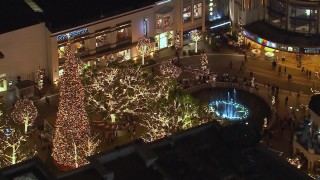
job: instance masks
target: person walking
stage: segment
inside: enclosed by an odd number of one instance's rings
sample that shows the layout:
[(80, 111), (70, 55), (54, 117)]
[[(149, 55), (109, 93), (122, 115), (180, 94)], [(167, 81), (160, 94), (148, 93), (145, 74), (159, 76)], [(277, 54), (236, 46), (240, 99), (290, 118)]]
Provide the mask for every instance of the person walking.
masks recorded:
[(285, 105), (289, 104), (288, 103), (288, 96), (286, 96), (285, 101)]
[(49, 100), (50, 99), (46, 96), (45, 100), (48, 105), (50, 104)]
[(309, 72), (309, 79), (311, 79), (311, 69)]
[(284, 68), (284, 72), (286, 75), (286, 65)]

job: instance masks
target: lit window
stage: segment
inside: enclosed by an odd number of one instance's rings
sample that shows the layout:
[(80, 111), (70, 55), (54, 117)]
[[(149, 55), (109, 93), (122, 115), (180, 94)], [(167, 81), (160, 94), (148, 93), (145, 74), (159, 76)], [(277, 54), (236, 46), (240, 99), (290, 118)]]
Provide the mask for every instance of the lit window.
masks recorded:
[(187, 22), (191, 21), (191, 6), (186, 6), (188, 7), (183, 8), (183, 22)]
[(202, 17), (202, 3), (197, 3), (199, 4), (195, 4), (194, 7), (194, 18), (198, 18)]

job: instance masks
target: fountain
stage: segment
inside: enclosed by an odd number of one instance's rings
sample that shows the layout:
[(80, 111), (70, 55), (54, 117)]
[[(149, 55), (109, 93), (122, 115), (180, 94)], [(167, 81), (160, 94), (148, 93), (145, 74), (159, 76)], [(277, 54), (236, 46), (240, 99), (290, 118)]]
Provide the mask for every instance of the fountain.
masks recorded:
[(249, 112), (248, 108), (238, 103), (237, 104), (236, 94), (236, 90), (234, 89), (232, 94), (232, 96), (230, 92), (228, 92), (228, 96), (226, 100), (222, 100), (220, 99), (211, 101), (209, 105), (210, 111), (214, 113), (215, 113), (216, 116), (225, 120), (246, 120), (244, 119), (248, 118)]

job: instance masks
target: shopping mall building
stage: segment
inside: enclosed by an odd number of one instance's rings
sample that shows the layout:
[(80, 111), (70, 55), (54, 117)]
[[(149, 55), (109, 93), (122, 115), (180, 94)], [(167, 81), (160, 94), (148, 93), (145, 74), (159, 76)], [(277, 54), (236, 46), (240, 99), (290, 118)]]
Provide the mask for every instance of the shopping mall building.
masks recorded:
[(0, 15), (6, 20), (0, 28), (0, 92), (13, 89), (18, 77), (22, 80), (35, 80), (38, 68), (44, 68), (51, 82), (57, 83), (63, 71), (62, 65), (65, 57), (65, 46), (69, 36), (77, 57), (88, 65), (92, 65), (112, 60), (124, 61), (140, 59), (135, 47), (139, 38), (145, 36), (150, 38), (154, 45), (154, 51), (163, 49), (173, 46), (176, 33), (180, 33), (180, 42), (183, 42), (182, 32), (186, 34), (195, 28), (203, 31), (210, 30), (224, 26), (232, 25), (232, 30), (236, 31), (243, 25), (245, 41), (251, 43), (253, 47), (261, 48), (268, 47), (285, 52), (316, 54), (320, 53), (320, 42), (318, 38), (320, 29), (318, 9), (320, 5), (314, 1), (282, 0), (261, 0), (257, 1), (241, 0), (161, 0), (141, 0), (137, 2), (120, 0), (115, 4), (94, 0), (90, 3), (65, 3), (61, 0), (54, 1), (26, 0), (21, 2), (1, 2), (0, 7), (4, 8)]

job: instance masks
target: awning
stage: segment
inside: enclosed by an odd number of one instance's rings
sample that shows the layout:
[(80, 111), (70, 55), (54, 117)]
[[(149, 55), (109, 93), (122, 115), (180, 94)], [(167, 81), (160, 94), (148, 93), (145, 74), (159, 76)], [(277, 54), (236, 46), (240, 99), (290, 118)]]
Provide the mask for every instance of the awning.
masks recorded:
[(156, 10), (156, 14), (166, 14), (172, 12), (173, 8), (174, 7), (168, 6), (165, 6), (161, 7), (157, 12)]

